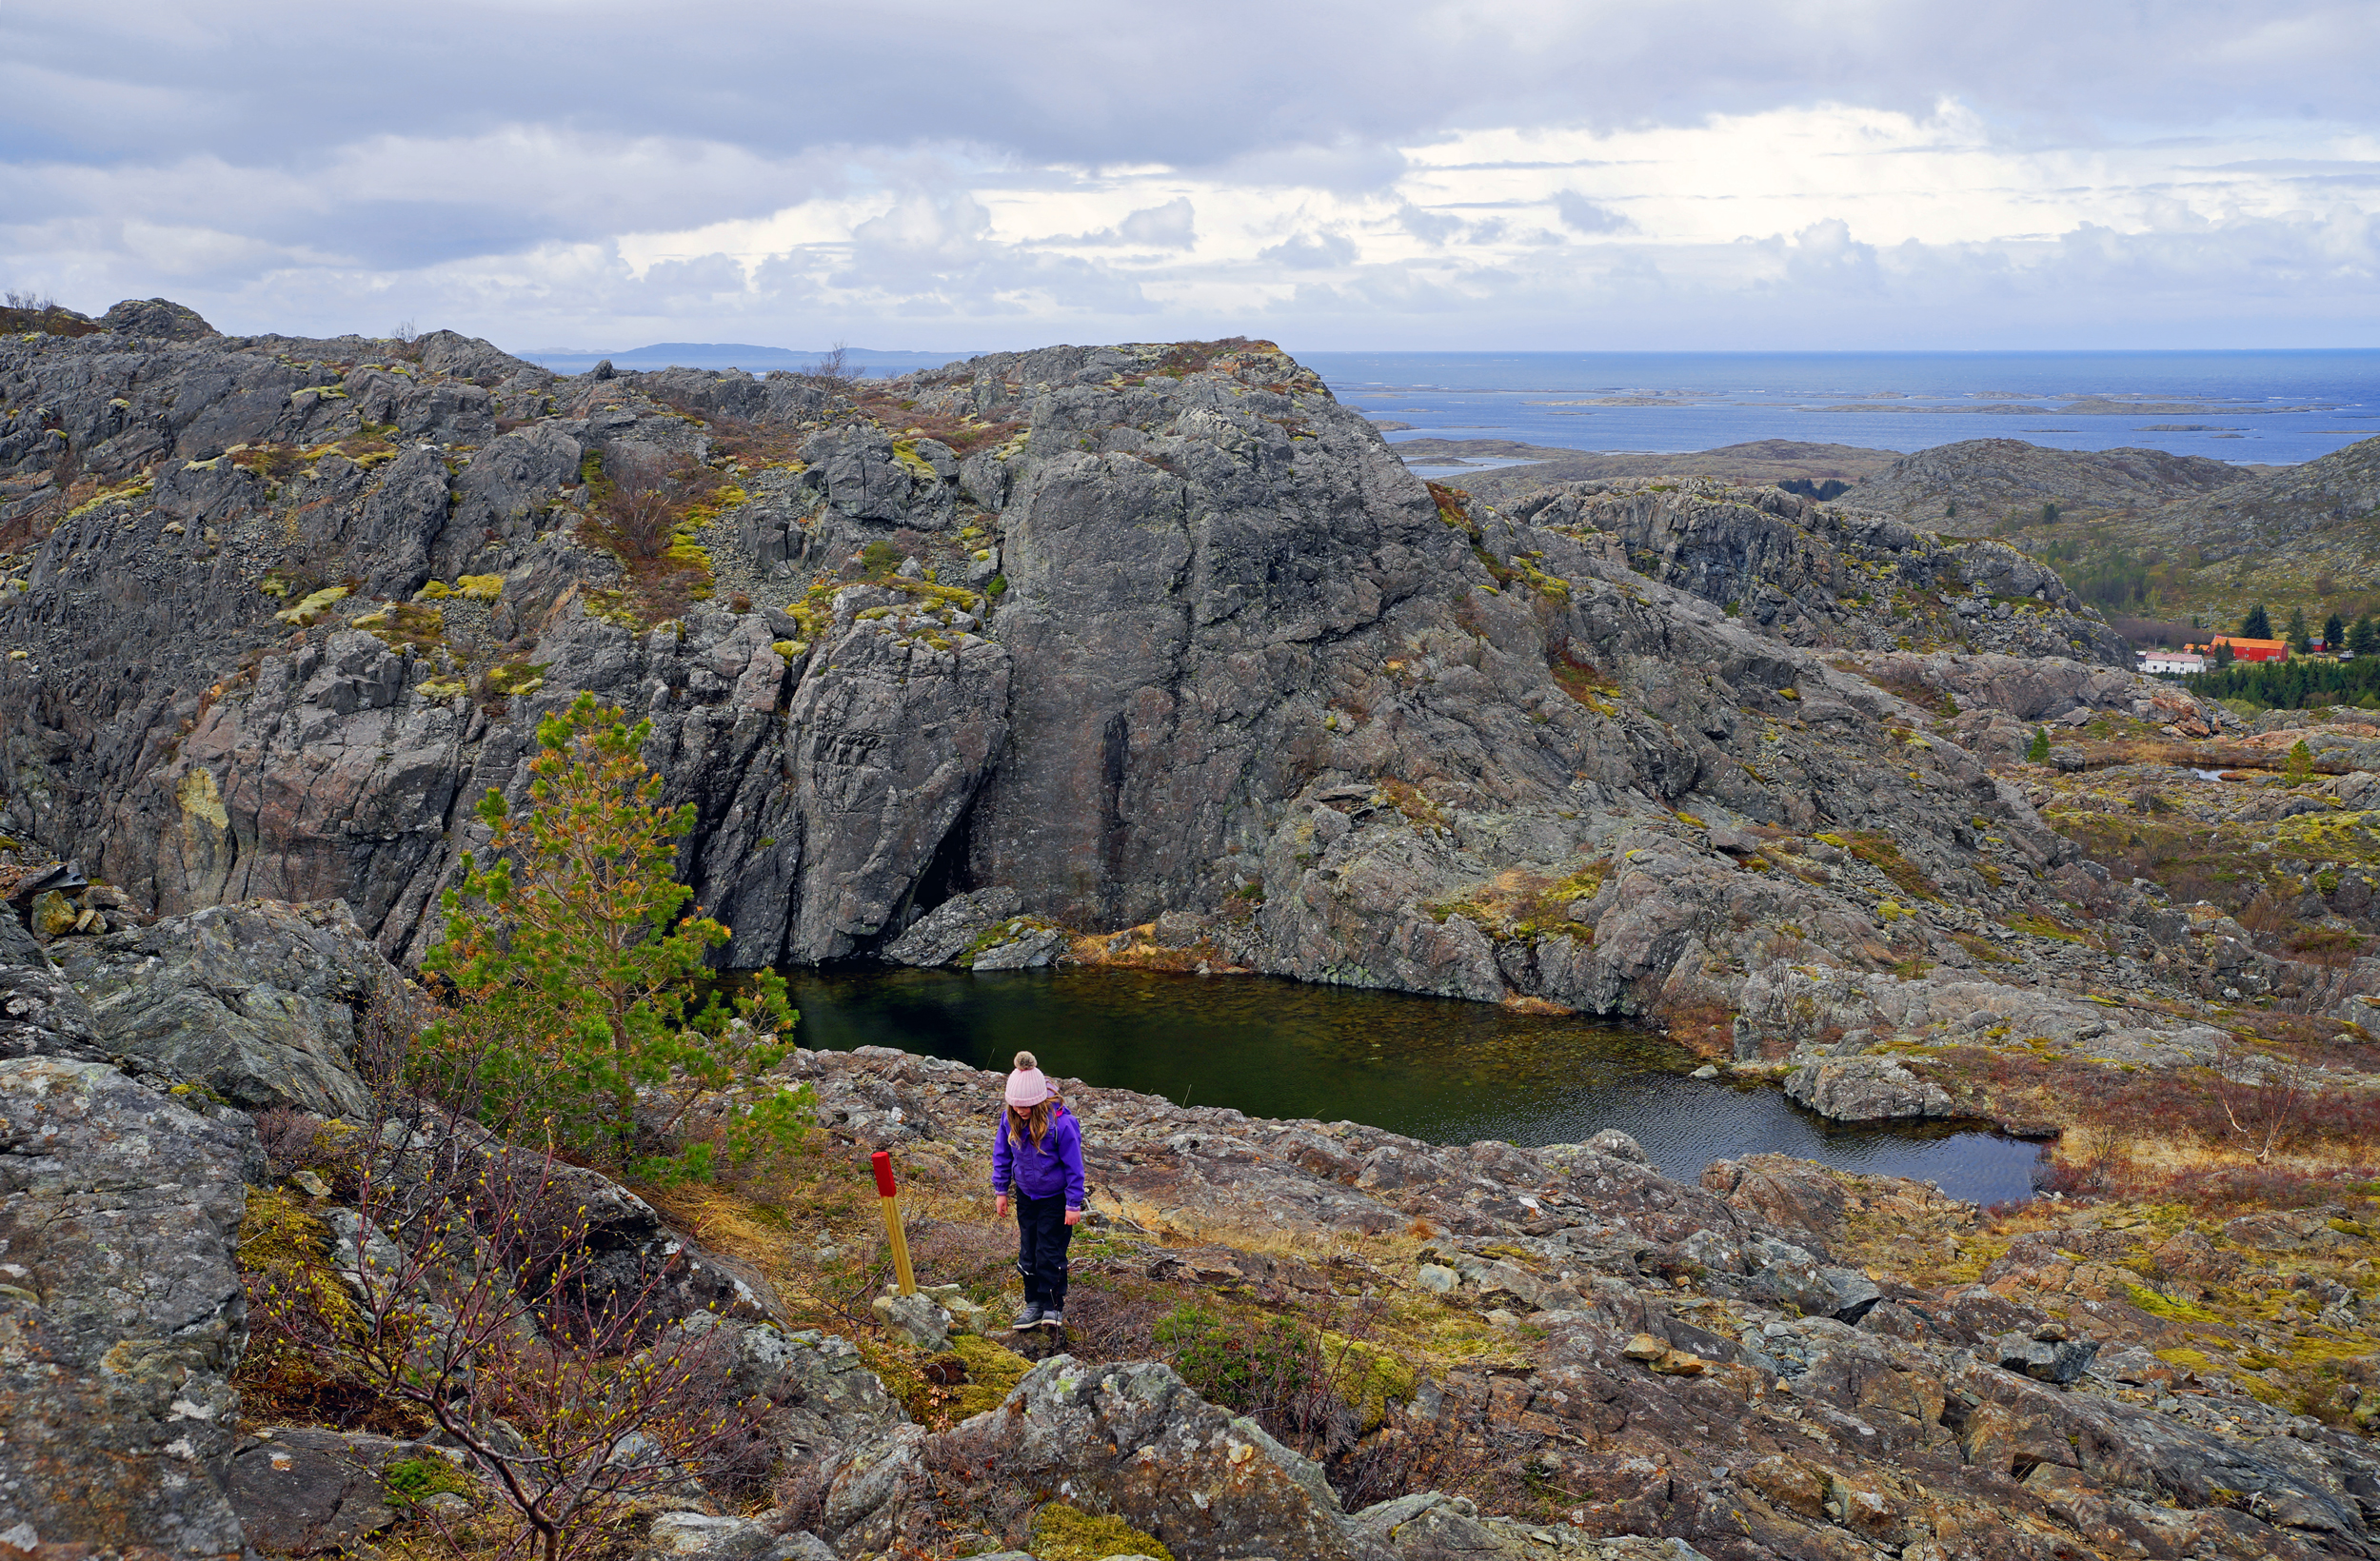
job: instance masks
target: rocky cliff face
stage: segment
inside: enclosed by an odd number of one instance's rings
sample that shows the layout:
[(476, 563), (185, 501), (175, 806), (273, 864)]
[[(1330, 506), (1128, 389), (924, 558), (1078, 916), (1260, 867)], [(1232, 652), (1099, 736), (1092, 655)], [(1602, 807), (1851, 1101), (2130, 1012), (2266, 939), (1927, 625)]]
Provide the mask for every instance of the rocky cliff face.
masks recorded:
[[(520, 784), (534, 719), (585, 689), (654, 721), (647, 757), (701, 819), (684, 867), (746, 965), (868, 953), (955, 895), (999, 889), (1028, 922), (1101, 935), (1186, 914), (1220, 959), (1299, 977), (1623, 1012), (1733, 993), (1759, 939), (1791, 922), (1862, 958), (1955, 958), (1923, 893), (1879, 916), (1875, 896), (1759, 869), (1761, 841), (1793, 836), (1887, 837), (1910, 870), (1981, 914), (2013, 907), (2065, 849), (1977, 760), (1839, 652), (1957, 644), (2109, 662), (2114, 642), (2046, 570), (1992, 543), (1958, 545), (1775, 490), (1578, 484), (1500, 514), (1423, 486), (1313, 375), (1264, 344), (1068, 348), (988, 357), (874, 387), (686, 371), (562, 380), (447, 332), (416, 343), (137, 337), (119, 330), (0, 343), (0, 522), (21, 540), (0, 597), (0, 716), (10, 826), (169, 913), (249, 898), (346, 900), (386, 951), (419, 956), (439, 887), (478, 836), (470, 800)], [(733, 484), (687, 521), (712, 592), (671, 620), (647, 622), (581, 523), (609, 472), (677, 463)]]

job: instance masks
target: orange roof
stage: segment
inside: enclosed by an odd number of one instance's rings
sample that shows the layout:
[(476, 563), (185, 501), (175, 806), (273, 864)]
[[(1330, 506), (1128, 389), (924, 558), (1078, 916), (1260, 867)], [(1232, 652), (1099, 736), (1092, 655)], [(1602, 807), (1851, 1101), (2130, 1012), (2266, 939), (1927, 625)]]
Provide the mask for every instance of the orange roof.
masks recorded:
[(2216, 636), (2212, 642), (2216, 644), (2228, 644), (2236, 649), (2278, 650), (2285, 648), (2286, 642), (2278, 639), (2262, 639), (2232, 636)]

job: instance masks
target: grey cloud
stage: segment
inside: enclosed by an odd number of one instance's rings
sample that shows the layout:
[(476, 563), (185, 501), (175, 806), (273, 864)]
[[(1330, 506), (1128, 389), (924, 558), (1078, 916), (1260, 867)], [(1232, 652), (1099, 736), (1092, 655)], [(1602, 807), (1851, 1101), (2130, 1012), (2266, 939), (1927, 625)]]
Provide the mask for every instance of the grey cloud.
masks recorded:
[[(1008, 315), (1025, 312), (1020, 294), (1039, 298), (1044, 312), (1071, 316), (1095, 311), (1116, 316), (1143, 315), (1153, 307), (1134, 278), (1079, 258), (1050, 255), (989, 237), (989, 212), (968, 193), (920, 193), (903, 198), (890, 211), (855, 226), (845, 264), (823, 279), (825, 286), (858, 305), (900, 317), (932, 314)], [(771, 278), (784, 276), (787, 265), (764, 267)]]
[[(1458, 244), (1417, 261), (1348, 266), (1328, 279), (1282, 266), (1276, 275), (1297, 281), (1290, 297), (1263, 308), (1167, 310), (1160, 328), (1169, 335), (1270, 334), (1292, 349), (1513, 346), (1622, 349), (2040, 346), (2063, 342), (2091, 346), (2323, 345), (2337, 338), (2338, 321), (2380, 316), (2380, 225), (2364, 216), (2322, 222), (2236, 221), (2192, 234), (2126, 233), (2088, 224), (2049, 241), (1872, 247), (1832, 222), (1760, 244), (1685, 246), (1636, 242), (1528, 251), (1476, 263)], [(509, 281), (435, 271), (410, 279), (403, 292), (355, 306), (367, 276), (306, 271), (235, 294), (223, 322), (245, 329), (287, 325), (293, 311), (355, 328), (383, 329), (398, 315), (467, 328), (517, 348), (571, 341), (602, 346), (674, 337), (812, 345), (838, 338), (953, 350), (1037, 346), (1049, 340), (1146, 339), (1151, 327), (1145, 271), (1123, 273), (1097, 260), (1054, 256), (977, 237), (959, 246), (917, 245), (897, 288), (876, 268), (847, 266), (842, 246), (792, 251), (758, 267), (747, 294), (713, 296), (698, 327), (666, 322), (704, 262), (637, 279), (613, 255), (554, 265)], [(1242, 261), (1157, 273), (1174, 281), (1249, 280)]]
[(1441, 245), (1464, 227), (1460, 219), (1440, 212), (1426, 210), (1409, 202), (1400, 207), (1397, 215), (1398, 224), (1407, 234), (1433, 245)]
[(904, 0), (866, 8), (769, 7), (738, 0), (694, 0), (668, 12), (466, 0), (422, 0), (394, 12), (225, 0), (198, 10), (152, 0), (108, 7), (12, 6), (0, 20), (0, 116), (18, 154), (99, 164), (150, 159), (158, 147), (201, 147), (241, 163), (305, 166), (321, 143), (395, 133), (469, 138), (511, 123), (587, 132), (687, 136), (781, 155), (844, 136), (898, 101), (902, 139), (984, 141), (1029, 160), (1101, 166), (1155, 161), (1189, 168), (1335, 156), (1359, 180), (1367, 151), (1477, 124), (1672, 123), (1824, 97), (1923, 112), (1947, 94), (2060, 134), (2099, 125), (2192, 125), (2216, 114), (2374, 122), (2370, 69), (2380, 44), (2380, 10), (2359, 0), (2171, 0), (2152, 8), (2074, 8), (2066, 0), (1951, 8), (1826, 0), (1787, 8), (1754, 0), (1682, 0), (1660, 6), (1596, 0), (1562, 8), (1475, 8), (1456, 18), (1437, 0), (1319, 0), (1294, 8), (1245, 0), (1123, 11), (1085, 0), (1030, 0), (995, 11)]
[(1564, 189), (1554, 195), (1555, 207), (1564, 225), (1582, 234), (1603, 234), (1619, 232), (1635, 227), (1630, 219), (1614, 208), (1597, 202), (1574, 190)]

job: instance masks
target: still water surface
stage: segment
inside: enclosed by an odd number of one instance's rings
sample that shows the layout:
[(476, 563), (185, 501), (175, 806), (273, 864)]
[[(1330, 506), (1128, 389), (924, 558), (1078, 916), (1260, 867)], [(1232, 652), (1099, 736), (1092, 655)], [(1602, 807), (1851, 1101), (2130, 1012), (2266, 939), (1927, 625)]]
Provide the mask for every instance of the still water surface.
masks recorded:
[(1574, 1018), (1518, 1015), (1491, 1005), (1256, 978), (1202, 978), (1113, 970), (990, 973), (901, 970), (803, 970), (789, 975), (803, 1045), (824, 1050), (880, 1044), (1003, 1071), (1017, 1050), (1031, 1050), (1052, 1074), (1161, 1096), (1179, 1104), (1228, 1106), (1257, 1116), (1351, 1119), (1440, 1143), (1500, 1139), (1523, 1145), (1579, 1141), (1609, 1126), (1632, 1135), (1667, 1175), (1693, 1179), (1712, 1158), (1774, 1150), (1856, 1171), (1932, 1178), (1955, 1196), (1995, 1202), (2028, 1195), (2038, 1147), (1986, 1132), (1943, 1128), (1837, 1128), (1793, 1105), (1777, 1089), (1684, 1077), (1694, 1059), (1649, 1034)]

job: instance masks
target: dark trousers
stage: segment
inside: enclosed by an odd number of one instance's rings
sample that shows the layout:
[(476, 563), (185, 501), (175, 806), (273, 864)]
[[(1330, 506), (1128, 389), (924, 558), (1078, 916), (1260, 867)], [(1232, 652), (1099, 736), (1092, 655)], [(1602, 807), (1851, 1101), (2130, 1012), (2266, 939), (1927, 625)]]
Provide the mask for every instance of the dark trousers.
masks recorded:
[(1073, 1228), (1064, 1222), (1065, 1201), (1063, 1192), (1041, 1199), (1018, 1194), (1014, 1200), (1020, 1234), (1018, 1268), (1023, 1277), (1026, 1301), (1062, 1310), (1068, 1280), (1067, 1252)]

